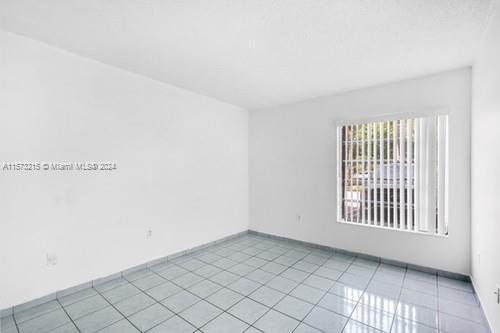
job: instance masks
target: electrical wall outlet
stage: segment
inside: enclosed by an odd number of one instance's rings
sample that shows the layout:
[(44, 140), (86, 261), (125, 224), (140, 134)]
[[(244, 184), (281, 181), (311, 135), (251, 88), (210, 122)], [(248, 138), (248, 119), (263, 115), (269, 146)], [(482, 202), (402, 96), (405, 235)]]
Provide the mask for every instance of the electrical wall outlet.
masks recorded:
[(302, 221), (302, 215), (297, 215), (297, 222), (301, 223)]
[(46, 256), (46, 265), (48, 266), (52, 266), (57, 264), (57, 255), (54, 253), (47, 253)]
[(148, 238), (153, 236), (153, 232), (150, 228), (147, 232), (147, 236)]

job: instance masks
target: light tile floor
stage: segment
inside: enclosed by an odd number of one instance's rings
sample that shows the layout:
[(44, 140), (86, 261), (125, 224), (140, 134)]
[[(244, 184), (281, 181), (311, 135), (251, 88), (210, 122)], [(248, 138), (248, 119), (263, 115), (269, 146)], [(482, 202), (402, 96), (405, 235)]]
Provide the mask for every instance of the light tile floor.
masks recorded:
[(245, 235), (175, 259), (98, 286), (15, 314), (2, 320), (0, 333), (88, 332), (117, 333), (150, 332), (193, 332), (218, 333), (257, 332), (276, 333), (335, 332), (354, 333), (484, 333), (488, 332), (479, 306), (470, 283), (380, 263), (343, 254), (330, 252), (289, 242), (252, 235)]

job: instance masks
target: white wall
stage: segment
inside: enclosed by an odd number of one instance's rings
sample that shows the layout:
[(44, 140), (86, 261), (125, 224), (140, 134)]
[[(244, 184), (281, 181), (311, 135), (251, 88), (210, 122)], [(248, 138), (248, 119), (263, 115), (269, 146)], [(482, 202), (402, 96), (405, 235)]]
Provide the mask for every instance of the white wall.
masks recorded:
[[(102, 276), (247, 229), (248, 225), (248, 115), (246, 110), (111, 67), (14, 35), (0, 31), (0, 162), (43, 161), (65, 162), (78, 161), (115, 161), (119, 170), (112, 172), (0, 172), (0, 309)], [(47, 251), (57, 253), (59, 262), (56, 266), (46, 266), (45, 257)], [(147, 239), (147, 229), (153, 229), (153, 238)]]
[(500, 305), (496, 303), (495, 285), (500, 286), (500, 178), (499, 174), (500, 166), (500, 134), (499, 130), (500, 120), (500, 1), (496, 1), (496, 10), (491, 19), (483, 44), (473, 68), (472, 147), (472, 278), (493, 332), (500, 332)]
[[(470, 68), (466, 68), (431, 76), (271, 108), (251, 111), (249, 117), (250, 229), (322, 244), (383, 257), (460, 273), (469, 274), (470, 222), (470, 209), (469, 205), (470, 177), (469, 157), (470, 147), (470, 97), (471, 91)], [(449, 237), (442, 238), (336, 223), (336, 120), (422, 110), (436, 107), (448, 107), (450, 111), (449, 125), (450, 135), (450, 213)], [(302, 223), (297, 222), (298, 214), (302, 215)]]

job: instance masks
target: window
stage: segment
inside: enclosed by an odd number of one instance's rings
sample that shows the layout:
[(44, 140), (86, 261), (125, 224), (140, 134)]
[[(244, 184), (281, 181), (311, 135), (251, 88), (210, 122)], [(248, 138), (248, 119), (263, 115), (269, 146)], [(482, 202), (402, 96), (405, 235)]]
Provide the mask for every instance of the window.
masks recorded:
[(338, 222), (444, 236), (448, 234), (447, 211), (447, 149), (448, 115), (409, 118), (389, 119), (344, 123), (338, 127)]

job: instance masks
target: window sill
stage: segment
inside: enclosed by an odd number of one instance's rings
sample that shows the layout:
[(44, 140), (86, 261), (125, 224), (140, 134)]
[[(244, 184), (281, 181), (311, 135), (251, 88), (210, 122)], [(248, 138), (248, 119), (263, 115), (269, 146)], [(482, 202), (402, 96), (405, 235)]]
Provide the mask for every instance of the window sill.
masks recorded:
[(336, 222), (342, 224), (343, 224), (360, 227), (366, 227), (375, 229), (379, 229), (389, 231), (398, 232), (402, 232), (410, 234), (414, 234), (418, 235), (434, 237), (441, 238), (448, 238), (449, 234), (442, 235), (438, 234), (434, 234), (420, 231), (407, 230), (403, 229), (396, 229), (391, 227), (387, 227), (374, 225), (358, 223), (353, 222), (349, 222), (341, 220), (337, 220)]

